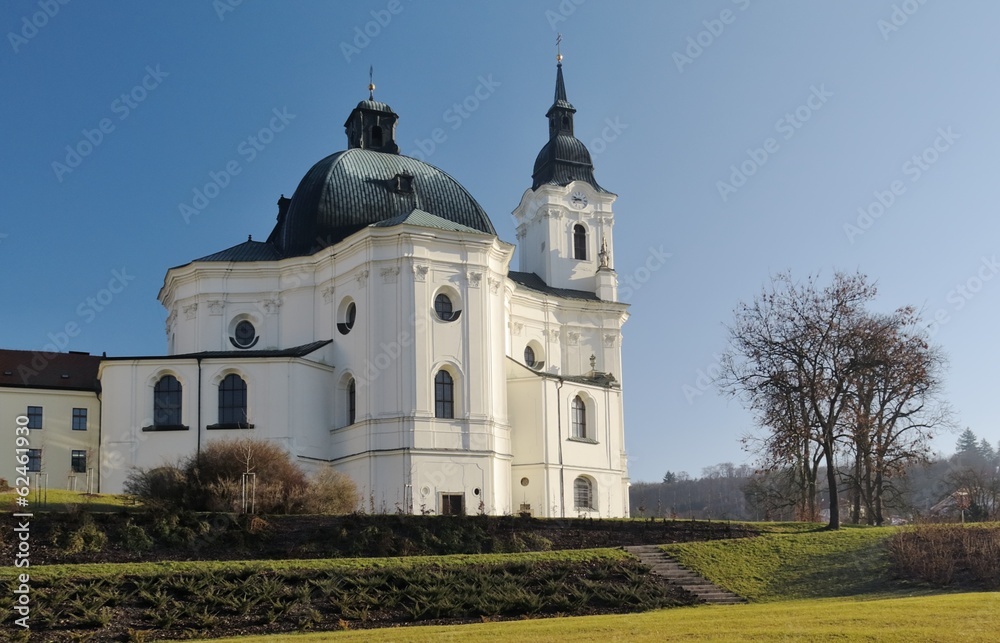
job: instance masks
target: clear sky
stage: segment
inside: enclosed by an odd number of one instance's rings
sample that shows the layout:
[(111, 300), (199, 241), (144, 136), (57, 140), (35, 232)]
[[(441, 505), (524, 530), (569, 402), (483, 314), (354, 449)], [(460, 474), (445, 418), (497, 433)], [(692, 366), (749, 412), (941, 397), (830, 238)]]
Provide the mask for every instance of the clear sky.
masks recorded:
[[(747, 412), (708, 386), (736, 303), (754, 296), (774, 272), (790, 269), (795, 276), (859, 269), (880, 284), (880, 308), (914, 304), (939, 321), (933, 336), (950, 357), (946, 392), (960, 424), (997, 443), (1000, 222), (996, 206), (999, 124), (1000, 4), (988, 1), (920, 2), (916, 0), (635, 2), (572, 0), (483, 2), (202, 0), (141, 2), (10, 0), (0, 5), (0, 43), (3, 200), (0, 209), (0, 348), (39, 349), (58, 341), (64, 349), (119, 355), (164, 353), (164, 311), (155, 298), (168, 268), (247, 240), (266, 238), (273, 226), (279, 194), (290, 195), (313, 162), (346, 146), (342, 123), (366, 92), (369, 65), (375, 66), (376, 96), (398, 112), (401, 148), (451, 173), (481, 202), (504, 240), (515, 241), (511, 212), (528, 186), (534, 158), (548, 137), (544, 113), (552, 102), (556, 32), (562, 33), (568, 98), (577, 108), (576, 133), (593, 151), (598, 182), (617, 194), (614, 259), (633, 316), (625, 327), (626, 438), (633, 481), (658, 480), (667, 469), (698, 474), (703, 466), (747, 459), (738, 438), (753, 427)], [(956, 436), (949, 433), (934, 444), (950, 453)]]

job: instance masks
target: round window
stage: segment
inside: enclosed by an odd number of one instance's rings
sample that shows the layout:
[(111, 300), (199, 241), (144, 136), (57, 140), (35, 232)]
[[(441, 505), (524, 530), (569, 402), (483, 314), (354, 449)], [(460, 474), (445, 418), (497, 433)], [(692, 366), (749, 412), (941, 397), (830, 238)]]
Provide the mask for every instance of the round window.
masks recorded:
[(349, 299), (341, 303), (339, 317), (340, 320), (337, 324), (337, 328), (340, 333), (344, 335), (348, 334), (352, 329), (355, 324), (357, 315), (357, 308), (355, 303)]
[(526, 346), (524, 350), (524, 361), (527, 366), (533, 368), (536, 363), (536, 359), (534, 351), (531, 346)]
[(526, 477), (522, 477), (520, 481), (520, 485), (525, 487), (529, 485), (529, 479)]
[(241, 320), (237, 324), (234, 330), (232, 340), (235, 346), (246, 349), (255, 345), (257, 341), (256, 330), (252, 322), (245, 320)]
[(351, 302), (348, 307), (346, 313), (345, 324), (348, 330), (352, 329), (354, 325), (356, 320), (356, 316), (357, 312), (355, 303)]
[(442, 321), (451, 321), (454, 316), (452, 301), (446, 294), (442, 293), (435, 297), (434, 307), (437, 315)]

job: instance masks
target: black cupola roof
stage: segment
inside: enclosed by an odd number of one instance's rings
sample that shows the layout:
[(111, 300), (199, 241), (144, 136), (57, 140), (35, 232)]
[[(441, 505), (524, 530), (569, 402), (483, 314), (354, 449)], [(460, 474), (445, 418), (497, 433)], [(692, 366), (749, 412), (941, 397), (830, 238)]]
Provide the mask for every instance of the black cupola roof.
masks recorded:
[(534, 165), (532, 190), (546, 184), (565, 186), (574, 181), (584, 181), (600, 192), (607, 192), (596, 182), (591, 156), (585, 145), (574, 136), (574, 115), (576, 110), (567, 98), (561, 61), (557, 65), (557, 72), (554, 102), (546, 114), (549, 124), (549, 140), (539, 153)]
[(425, 162), (400, 154), (395, 138), (395, 128), (398, 116), (388, 105), (370, 98), (357, 104), (345, 124), (349, 149), (331, 155), (319, 161), (305, 174), (290, 200), (280, 200), (278, 221), (268, 240), (282, 257), (303, 256), (335, 244), (365, 227), (406, 215), (419, 210), (484, 233), (497, 235), (485, 211), (459, 183), (445, 172)]

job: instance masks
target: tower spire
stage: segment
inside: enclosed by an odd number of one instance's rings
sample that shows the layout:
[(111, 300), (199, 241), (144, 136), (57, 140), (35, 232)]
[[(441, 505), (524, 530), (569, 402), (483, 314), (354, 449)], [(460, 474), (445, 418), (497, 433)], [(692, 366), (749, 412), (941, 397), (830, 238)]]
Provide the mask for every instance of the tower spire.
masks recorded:
[(373, 94), (375, 89), (375, 85), (373, 79), (373, 66), (370, 65), (369, 73), (370, 81), (368, 86), (369, 94), (369, 100), (373, 100), (374, 98)]

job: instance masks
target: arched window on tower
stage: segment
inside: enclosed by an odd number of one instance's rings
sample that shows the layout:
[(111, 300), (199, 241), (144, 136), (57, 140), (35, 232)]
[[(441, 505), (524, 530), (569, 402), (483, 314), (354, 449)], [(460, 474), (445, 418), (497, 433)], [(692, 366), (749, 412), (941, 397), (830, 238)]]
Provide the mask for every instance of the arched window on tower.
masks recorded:
[(451, 375), (445, 370), (439, 370), (435, 377), (435, 418), (454, 418), (454, 381)]
[(381, 127), (376, 125), (371, 128), (371, 148), (377, 148), (382, 147), (383, 143), (383, 131)]
[(238, 374), (229, 374), (222, 381), (219, 386), (218, 421), (220, 425), (248, 427), (247, 400), (247, 384)]
[(350, 425), (355, 423), (356, 419), (356, 383), (355, 379), (351, 378), (348, 383), (347, 387), (348, 419), (348, 424)]
[(585, 227), (579, 224), (578, 224), (574, 226), (573, 235), (574, 259), (579, 260), (587, 260), (587, 235)]
[(571, 437), (579, 439), (588, 439), (587, 428), (586, 405), (581, 397), (577, 394), (572, 401), (571, 406)]

